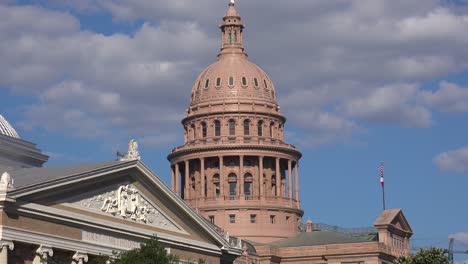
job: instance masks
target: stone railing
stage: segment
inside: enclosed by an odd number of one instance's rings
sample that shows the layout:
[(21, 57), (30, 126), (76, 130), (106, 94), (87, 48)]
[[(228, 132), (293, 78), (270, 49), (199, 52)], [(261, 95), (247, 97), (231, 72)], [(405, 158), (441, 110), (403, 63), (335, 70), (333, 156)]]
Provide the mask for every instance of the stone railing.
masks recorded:
[(233, 203), (237, 204), (240, 203), (256, 205), (264, 205), (281, 206), (288, 207), (297, 208), (297, 200), (293, 198), (283, 197), (269, 196), (247, 195), (225, 195), (227, 196), (206, 197), (202, 197), (194, 199), (185, 199), (185, 201), (191, 205), (196, 205), (198, 208), (200, 205), (207, 206), (216, 206), (221, 204), (228, 205)]
[(284, 141), (277, 139), (268, 137), (248, 136), (223, 136), (221, 137), (210, 137), (188, 141), (185, 145), (174, 148), (171, 152), (174, 152), (187, 149), (205, 147), (221, 146), (232, 145), (241, 145), (268, 146), (274, 146), (288, 148), (294, 150), (298, 149), (293, 145), (284, 143)]

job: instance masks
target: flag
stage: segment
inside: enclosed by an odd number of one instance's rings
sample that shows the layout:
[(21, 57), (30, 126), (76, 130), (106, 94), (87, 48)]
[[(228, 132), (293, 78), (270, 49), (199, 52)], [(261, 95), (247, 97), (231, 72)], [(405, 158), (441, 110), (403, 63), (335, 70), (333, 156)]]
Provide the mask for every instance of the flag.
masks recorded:
[(384, 187), (384, 166), (383, 162), (381, 162), (379, 167), (379, 171), (380, 181), (382, 188)]

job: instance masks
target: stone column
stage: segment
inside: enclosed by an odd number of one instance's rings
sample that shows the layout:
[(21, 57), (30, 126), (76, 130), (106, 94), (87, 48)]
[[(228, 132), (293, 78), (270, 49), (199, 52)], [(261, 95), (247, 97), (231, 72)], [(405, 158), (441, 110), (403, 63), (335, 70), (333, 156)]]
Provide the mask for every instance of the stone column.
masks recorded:
[(180, 172), (179, 165), (177, 162), (175, 165), (175, 191), (177, 195), (180, 195)]
[(187, 200), (191, 198), (190, 195), (190, 181), (189, 168), (189, 164), (190, 164), (188, 160), (187, 160), (183, 162), (185, 162), (185, 176), (184, 174), (185, 182), (185, 186), (184, 199)]
[(280, 158), (276, 158), (276, 196), (281, 196), (281, 183), (280, 166)]
[(288, 198), (291, 199), (292, 199), (292, 161), (290, 160), (288, 160)]
[(33, 261), (33, 264), (46, 264), (48, 258), (53, 256), (53, 250), (51, 246), (40, 245), (38, 249), (36, 251), (36, 255)]
[(171, 189), (173, 192), (177, 192), (175, 190), (175, 173), (174, 171), (175, 169), (172, 165), (171, 168)]
[(77, 251), (73, 256), (72, 259), (72, 264), (82, 264), (86, 262), (88, 262), (88, 255), (86, 253), (80, 252)]
[(258, 176), (259, 187), (260, 193), (259, 194), (261, 198), (263, 198), (265, 193), (263, 192), (265, 192), (263, 184), (263, 161), (264, 157), (263, 156), (259, 156), (259, 178)]
[(199, 197), (205, 197), (205, 169), (204, 158), (200, 158), (200, 164), (201, 170), (200, 168), (201, 173), (200, 177), (202, 178), (200, 180), (201, 184), (201, 196)]
[(220, 196), (223, 197), (224, 197), (224, 190), (225, 182), (224, 171), (223, 156), (219, 156), (219, 169), (220, 191)]
[(239, 185), (238, 185), (240, 190), (239, 191), (238, 193), (240, 193), (241, 199), (244, 198), (244, 157), (245, 156), (241, 155), (239, 157)]
[(0, 240), (0, 264), (8, 264), (8, 250), (13, 250), (14, 248), (14, 244), (12, 241), (4, 240)]
[(298, 166), (298, 161), (296, 161), (295, 166), (295, 170), (294, 168), (295, 172), (295, 198), (297, 202), (298, 207), (299, 205), (299, 185), (298, 174), (298, 170), (299, 164)]

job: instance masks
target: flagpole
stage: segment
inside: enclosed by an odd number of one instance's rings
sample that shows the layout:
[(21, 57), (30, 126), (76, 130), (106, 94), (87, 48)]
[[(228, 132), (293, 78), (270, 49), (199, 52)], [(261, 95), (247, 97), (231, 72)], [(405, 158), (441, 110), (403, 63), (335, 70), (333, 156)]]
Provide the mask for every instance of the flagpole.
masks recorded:
[(382, 191), (383, 205), (383, 210), (385, 211), (386, 210), (385, 199), (385, 188), (386, 187), (382, 186)]
[(384, 164), (383, 160), (380, 164), (379, 169), (379, 173), (380, 179), (382, 190), (382, 198), (383, 208), (384, 212), (386, 210), (385, 197), (385, 192), (384, 175)]

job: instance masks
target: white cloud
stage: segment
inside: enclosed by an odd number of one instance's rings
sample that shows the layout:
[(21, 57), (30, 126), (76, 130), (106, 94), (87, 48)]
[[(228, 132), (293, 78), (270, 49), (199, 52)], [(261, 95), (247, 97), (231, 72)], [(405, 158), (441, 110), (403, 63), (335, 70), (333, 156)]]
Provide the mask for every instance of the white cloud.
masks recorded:
[(438, 109), (442, 111), (451, 112), (463, 112), (468, 111), (468, 88), (463, 88), (456, 84), (444, 81), (441, 82), (438, 90), (432, 93), (428, 91), (424, 94), (423, 98), (427, 104)]
[(350, 100), (343, 105), (342, 110), (348, 115), (354, 117), (379, 123), (396, 123), (411, 127), (426, 127), (431, 125), (431, 114), (429, 110), (416, 104), (415, 100), (420, 92), (419, 86), (412, 84), (399, 84), (377, 88), (365, 97), (355, 98)]
[(440, 170), (448, 172), (459, 173), (468, 173), (468, 146), (455, 150), (448, 151), (442, 153), (438, 155), (433, 159), (434, 163), (438, 166)]
[(454, 243), (458, 245), (468, 246), (468, 232), (458, 232), (460, 233), (456, 233), (449, 236), (449, 238), (454, 238)]
[[(35, 6), (0, 5), (0, 38), (0, 87), (7, 87), (17, 92), (39, 98), (38, 102), (29, 107), (23, 125), (68, 131), (78, 135), (90, 136), (117, 130), (135, 131), (145, 138), (156, 132), (162, 137), (179, 130), (179, 121), (188, 102), (193, 81), (201, 70), (214, 60), (219, 46), (219, 33), (216, 27), (225, 11), (227, 2), (211, 0), (192, 1), (152, 0), (103, 0), (61, 1), (53, 0), (47, 3), (52, 9)], [(455, 10), (437, 0), (343, 0), (313, 1), (305, 0), (283, 1), (271, 5), (269, 0), (240, 2), (237, 6), (247, 26), (245, 33), (246, 47), (251, 59), (265, 68), (275, 82), (283, 109), (293, 126), (301, 128), (302, 135), (312, 135), (315, 143), (346, 139), (362, 129), (362, 121), (414, 127), (429, 127), (433, 122), (430, 109), (454, 112), (466, 111), (465, 88), (443, 83), (437, 92), (424, 92), (419, 83), (468, 69), (468, 37), (464, 32), (468, 25), (468, 13), (463, 9)], [(80, 12), (95, 16), (110, 14), (116, 23), (130, 23), (142, 19), (144, 24), (129, 34), (119, 33), (105, 35), (80, 28), (80, 20), (87, 16), (73, 17), (73, 12), (63, 11), (71, 7)], [(75, 127), (75, 122), (81, 122), (80, 128)]]

